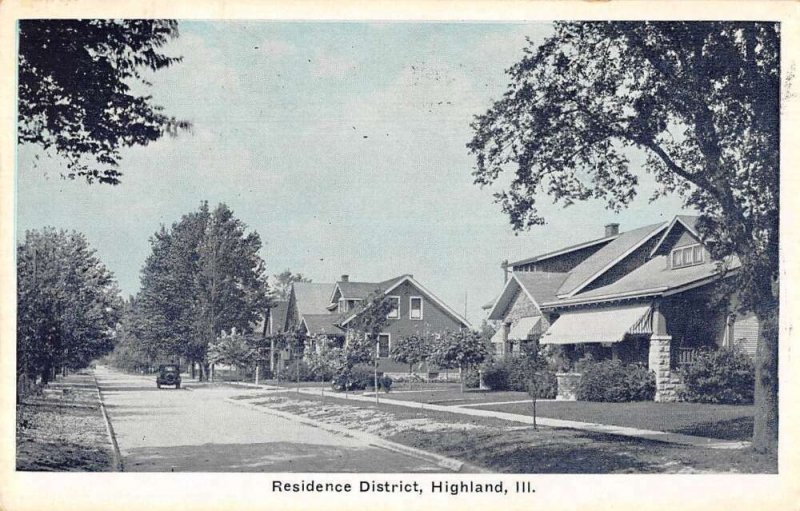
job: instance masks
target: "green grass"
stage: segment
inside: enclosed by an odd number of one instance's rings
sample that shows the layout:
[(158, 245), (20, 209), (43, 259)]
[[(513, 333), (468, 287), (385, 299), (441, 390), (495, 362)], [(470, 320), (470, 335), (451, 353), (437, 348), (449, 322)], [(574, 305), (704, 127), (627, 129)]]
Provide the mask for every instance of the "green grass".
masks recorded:
[[(749, 440), (752, 435), (754, 407), (750, 406), (718, 405), (693, 403), (665, 403), (647, 402), (615, 403), (548, 401), (537, 403), (537, 415), (541, 417), (605, 424), (671, 432), (730, 440)], [(530, 403), (479, 406), (475, 408), (527, 415), (531, 413)]]
[(483, 391), (475, 389), (467, 389), (462, 393), (457, 385), (453, 386), (448, 384), (439, 389), (428, 389), (410, 392), (396, 392), (394, 387), (387, 397), (395, 400), (420, 402), (428, 404), (439, 404), (444, 406), (470, 404), (526, 400), (530, 398), (526, 392), (502, 391)]

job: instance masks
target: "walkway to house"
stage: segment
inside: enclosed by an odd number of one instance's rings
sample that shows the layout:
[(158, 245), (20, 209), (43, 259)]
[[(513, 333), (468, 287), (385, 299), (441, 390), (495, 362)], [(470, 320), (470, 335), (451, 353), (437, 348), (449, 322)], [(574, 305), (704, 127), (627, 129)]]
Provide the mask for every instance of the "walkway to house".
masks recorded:
[[(725, 440), (661, 431), (586, 422), (537, 417), (537, 425), (558, 428), (567, 428), (650, 440), (682, 445), (714, 449), (741, 449), (749, 446), (751, 442)], [(419, 409), (432, 410), (473, 416), (498, 418), (504, 420), (526, 424), (532, 424), (532, 416), (490, 410), (478, 409), (462, 406), (448, 406), (387, 398), (384, 393), (379, 396), (380, 403)], [(375, 393), (356, 394), (350, 393), (348, 397), (341, 393), (327, 391), (325, 396), (334, 398), (356, 400), (375, 403)], [(311, 395), (323, 395), (320, 388), (300, 388), (298, 392)]]

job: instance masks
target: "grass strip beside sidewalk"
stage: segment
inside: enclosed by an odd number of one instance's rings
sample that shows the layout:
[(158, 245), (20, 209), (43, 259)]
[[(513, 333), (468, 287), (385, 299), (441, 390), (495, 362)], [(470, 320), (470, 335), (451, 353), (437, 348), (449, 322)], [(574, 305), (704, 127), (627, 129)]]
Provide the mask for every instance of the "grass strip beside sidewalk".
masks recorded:
[(80, 373), (68, 376), (48, 385), (40, 396), (31, 396), (24, 399), (17, 406), (16, 457), (16, 469), (22, 471), (113, 471), (113, 449), (109, 439), (99, 403), (96, 385), (91, 374)]

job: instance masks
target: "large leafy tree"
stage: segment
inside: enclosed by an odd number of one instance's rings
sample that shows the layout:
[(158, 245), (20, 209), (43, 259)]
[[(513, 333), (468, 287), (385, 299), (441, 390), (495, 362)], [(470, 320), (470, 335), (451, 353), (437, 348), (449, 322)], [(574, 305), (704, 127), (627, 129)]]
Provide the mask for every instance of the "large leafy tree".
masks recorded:
[(65, 177), (83, 177), (90, 183), (96, 180), (103, 183), (118, 184), (122, 174), (119, 168), (120, 148), (147, 144), (160, 138), (166, 133), (175, 134), (178, 130), (188, 128), (189, 124), (164, 114), (161, 106), (153, 104), (151, 96), (138, 93), (134, 84), (150, 85), (142, 76), (144, 70), (158, 71), (179, 62), (181, 58), (167, 56), (160, 51), (170, 40), (178, 36), (177, 22), (173, 20), (72, 20), (39, 19), (19, 21), (18, 115), (18, 142), (37, 145), (63, 158), (66, 162)]
[(142, 271), (142, 286), (137, 299), (137, 335), (143, 342), (159, 346), (163, 352), (186, 356), (189, 360), (201, 362), (201, 378), (206, 378), (208, 371), (207, 347), (224, 330), (235, 329), (248, 334), (264, 309), (266, 300), (266, 287), (264, 263), (258, 253), (262, 244), (256, 232), (247, 233), (245, 226), (226, 205), (221, 204), (211, 212), (204, 202), (198, 211), (185, 215), (169, 229), (163, 228), (151, 238), (152, 251)]
[(536, 202), (543, 194), (566, 206), (587, 199), (603, 199), (612, 211), (629, 206), (636, 194), (640, 176), (630, 166), (630, 151), (640, 150), (646, 153), (644, 168), (660, 185), (657, 194), (678, 193), (687, 205), (702, 212), (698, 228), (718, 260), (735, 253), (743, 264), (736, 277), (742, 305), (756, 314), (761, 324), (758, 351), (754, 446), (759, 450), (774, 450), (777, 444), (777, 309), (779, 189), (779, 129), (780, 35), (777, 23), (731, 22), (564, 22), (555, 24), (553, 33), (542, 45), (526, 47), (524, 57), (507, 71), (511, 82), (505, 95), (473, 122), (474, 136), (468, 147), (476, 158), (475, 183), (480, 185), (505, 184), (495, 196), (517, 230), (544, 223)]
[(118, 289), (112, 274), (99, 259), (82, 234), (75, 232), (57, 231), (52, 228), (45, 228), (40, 231), (27, 231), (23, 242), (17, 248), (17, 374), (30, 379), (40, 376), (43, 383), (47, 383), (54, 371), (63, 367), (75, 369), (85, 367), (93, 360), (111, 351), (122, 304)]

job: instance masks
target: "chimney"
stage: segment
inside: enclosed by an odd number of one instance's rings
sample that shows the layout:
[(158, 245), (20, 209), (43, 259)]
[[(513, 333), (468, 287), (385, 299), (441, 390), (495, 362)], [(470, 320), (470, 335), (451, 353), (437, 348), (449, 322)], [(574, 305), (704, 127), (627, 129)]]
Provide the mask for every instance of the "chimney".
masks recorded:
[(349, 282), (349, 275), (347, 274), (342, 274), (340, 280), (342, 282)]
[(605, 225), (605, 237), (607, 237), (614, 236), (619, 234), (619, 224), (617, 223), (610, 223)]

